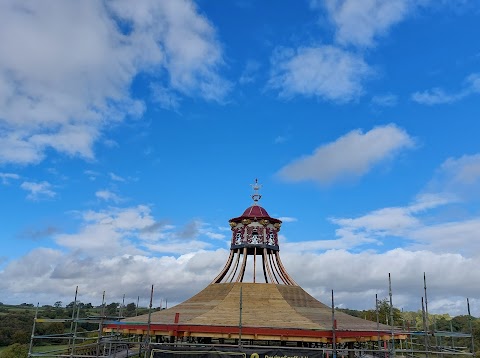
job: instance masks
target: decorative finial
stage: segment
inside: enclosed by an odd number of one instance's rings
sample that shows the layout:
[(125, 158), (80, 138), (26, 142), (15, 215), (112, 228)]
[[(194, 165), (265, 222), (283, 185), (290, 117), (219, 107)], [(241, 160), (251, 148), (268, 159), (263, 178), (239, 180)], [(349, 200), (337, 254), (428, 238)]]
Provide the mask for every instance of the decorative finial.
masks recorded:
[(255, 183), (253, 184), (251, 184), (253, 190), (253, 194), (251, 196), (256, 206), (257, 204), (257, 203), (261, 198), (262, 197), (261, 194), (258, 193), (258, 191), (262, 186), (262, 185), (258, 183), (258, 179), (255, 179)]

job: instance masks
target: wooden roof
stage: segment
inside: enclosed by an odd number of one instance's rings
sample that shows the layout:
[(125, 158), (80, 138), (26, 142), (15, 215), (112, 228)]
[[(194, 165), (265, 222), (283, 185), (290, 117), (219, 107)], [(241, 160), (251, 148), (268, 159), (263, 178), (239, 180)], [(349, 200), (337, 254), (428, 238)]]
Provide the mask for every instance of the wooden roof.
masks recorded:
[[(299, 286), (294, 286), (266, 283), (216, 283), (208, 286), (197, 294), (186, 301), (169, 309), (153, 312), (151, 318), (151, 324), (180, 324), (214, 326), (239, 326), (240, 289), (242, 289), (242, 325), (252, 327), (305, 329), (316, 330), (332, 330), (332, 313), (331, 308), (317, 300)], [(337, 330), (372, 331), (377, 331), (377, 323), (352, 316), (336, 311), (335, 316)], [(148, 315), (128, 318), (128, 322), (148, 322)], [(388, 326), (380, 325), (381, 330), (389, 330)], [(175, 322), (175, 317), (178, 312), (178, 322)]]

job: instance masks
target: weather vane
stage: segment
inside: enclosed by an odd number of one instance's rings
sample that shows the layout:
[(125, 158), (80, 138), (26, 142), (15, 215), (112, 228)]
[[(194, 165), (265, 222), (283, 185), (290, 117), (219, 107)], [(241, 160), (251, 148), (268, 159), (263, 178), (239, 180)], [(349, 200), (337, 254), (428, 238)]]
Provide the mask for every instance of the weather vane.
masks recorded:
[(262, 185), (258, 183), (258, 179), (255, 179), (255, 183), (253, 184), (251, 184), (253, 190), (253, 194), (251, 196), (255, 203), (256, 205), (261, 198), (262, 197), (261, 194), (258, 193), (258, 191), (262, 186)]

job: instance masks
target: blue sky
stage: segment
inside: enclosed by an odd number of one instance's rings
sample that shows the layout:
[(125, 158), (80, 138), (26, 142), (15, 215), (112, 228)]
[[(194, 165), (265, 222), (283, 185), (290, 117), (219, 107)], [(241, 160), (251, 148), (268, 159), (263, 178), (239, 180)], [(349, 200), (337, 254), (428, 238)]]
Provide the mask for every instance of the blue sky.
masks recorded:
[(3, 1), (0, 6), (0, 204), (3, 215), (0, 243), (0, 303), (71, 301), (77, 284), (81, 301), (99, 303), (104, 289), (108, 301), (135, 300), (139, 294), (146, 305), (150, 284), (156, 285), (156, 301), (181, 302), (213, 280), (227, 259), (230, 237), (228, 220), (239, 215), (251, 204), (251, 185), (256, 177), (263, 186), (261, 204), (271, 215), (282, 220), (281, 255), (287, 270), (307, 291), (328, 304), (332, 288), (339, 306), (357, 309), (374, 308), (374, 296), (388, 296), (388, 273), (392, 274), (394, 304), (407, 310), (419, 310), (425, 271), (429, 290), (429, 310), (440, 313), (465, 314), (467, 296), (474, 314), (480, 315), (480, 194), (480, 146), (479, 142), (480, 50), (478, 44), (480, 7), (476, 1), (391, 0), (233, 1), (142, 1), (97, 2)]

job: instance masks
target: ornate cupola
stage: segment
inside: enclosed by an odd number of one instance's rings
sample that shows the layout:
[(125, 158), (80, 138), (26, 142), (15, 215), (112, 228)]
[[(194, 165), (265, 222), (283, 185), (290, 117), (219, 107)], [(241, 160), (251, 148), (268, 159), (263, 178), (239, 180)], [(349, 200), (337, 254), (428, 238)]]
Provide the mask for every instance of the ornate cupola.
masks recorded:
[[(230, 219), (229, 223), (232, 231), (232, 237), (229, 257), (225, 266), (221, 272), (212, 283), (243, 282), (248, 279), (248, 275), (254, 284), (258, 282), (267, 283), (293, 285), (297, 285), (293, 279), (287, 273), (280, 259), (278, 237), (282, 221), (278, 219), (270, 217), (266, 210), (258, 204), (261, 197), (259, 190), (261, 186), (256, 178), (254, 185), (252, 184), (253, 193), (251, 196), (253, 200), (253, 205), (247, 208), (241, 216)], [(258, 275), (261, 270), (262, 275)], [(261, 262), (257, 265), (257, 261)]]

